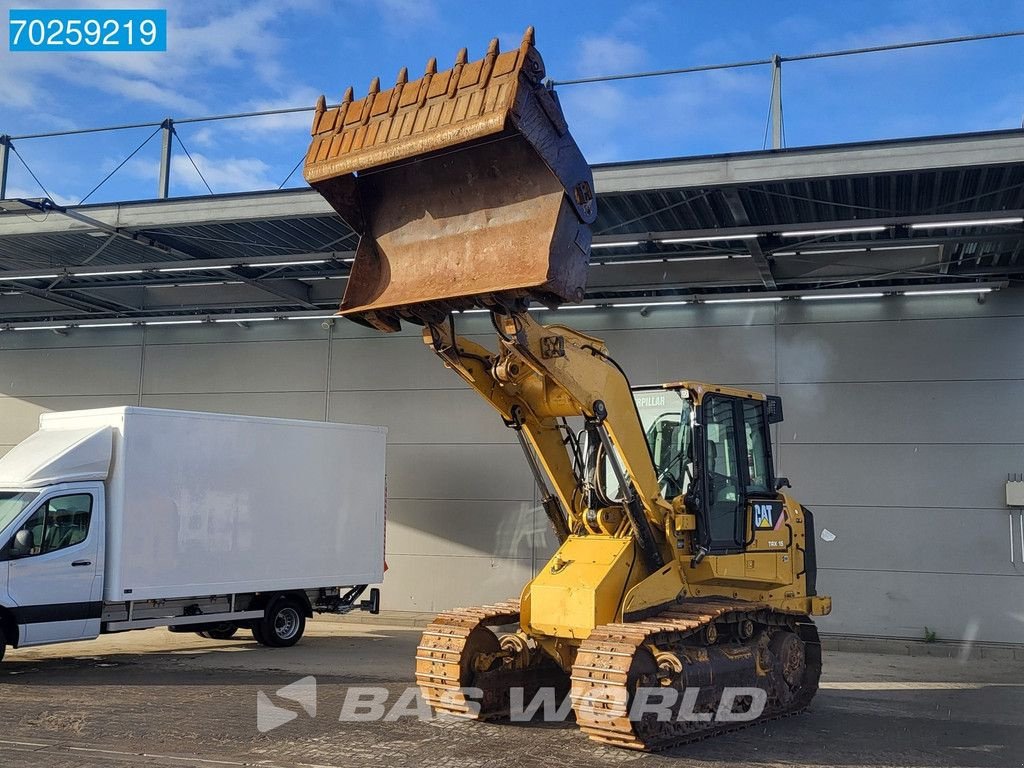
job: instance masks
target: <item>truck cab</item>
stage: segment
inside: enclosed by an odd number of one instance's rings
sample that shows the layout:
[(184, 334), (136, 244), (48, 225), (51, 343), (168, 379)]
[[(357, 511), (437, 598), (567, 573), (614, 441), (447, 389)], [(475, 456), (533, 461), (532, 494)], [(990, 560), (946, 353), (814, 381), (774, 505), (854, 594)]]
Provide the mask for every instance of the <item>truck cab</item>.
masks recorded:
[(99, 634), (102, 605), (105, 507), (103, 483), (95, 482), (61, 483), (40, 488), (0, 489), (0, 628), (8, 645), (26, 646), (95, 638)]

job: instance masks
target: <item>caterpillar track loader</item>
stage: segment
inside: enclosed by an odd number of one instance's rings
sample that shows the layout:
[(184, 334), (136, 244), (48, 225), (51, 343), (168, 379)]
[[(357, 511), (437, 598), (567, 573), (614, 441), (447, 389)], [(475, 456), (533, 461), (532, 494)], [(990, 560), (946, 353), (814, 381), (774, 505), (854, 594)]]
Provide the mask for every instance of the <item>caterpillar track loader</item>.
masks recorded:
[[(440, 72), (432, 59), (418, 80), (401, 71), (393, 88), (382, 90), (377, 78), (360, 100), (349, 87), (339, 107), (318, 101), (303, 174), (361, 237), (339, 314), (385, 332), (398, 331), (404, 321), (422, 326), (423, 340), (449, 368), (489, 402), (520, 441), (560, 547), (514, 601), (442, 612), (426, 630), (416, 652), (416, 680), (434, 709), (481, 720), (508, 717), (514, 689), (528, 702), (545, 685), (570, 696), (578, 727), (599, 742), (643, 750), (661, 749), (739, 726), (716, 714), (725, 687), (759, 688), (764, 709), (754, 723), (804, 710), (817, 689), (821, 665), (820, 641), (810, 616), (830, 612), (830, 598), (816, 594), (812, 514), (788, 494), (773, 470), (770, 425), (783, 419), (779, 397), (685, 380), (634, 391), (602, 341), (561, 324), (541, 325), (527, 309), (531, 300), (551, 308), (583, 297), (596, 204), (591, 172), (571, 135), (555, 94), (543, 85), (544, 67), (530, 28), (518, 48), (501, 53), (495, 39), (481, 60), (469, 61), (464, 48), (451, 68)], [(488, 309), (497, 336), (494, 349), (458, 333), (460, 310)], [(646, 690), (678, 693), (668, 718), (633, 706)]]

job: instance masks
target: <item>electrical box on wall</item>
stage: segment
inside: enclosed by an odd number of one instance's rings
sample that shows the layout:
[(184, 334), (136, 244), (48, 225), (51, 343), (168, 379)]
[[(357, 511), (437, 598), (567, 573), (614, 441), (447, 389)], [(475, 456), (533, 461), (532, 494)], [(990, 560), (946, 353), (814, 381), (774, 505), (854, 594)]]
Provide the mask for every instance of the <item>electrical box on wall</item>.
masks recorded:
[(1006, 481), (1006, 505), (1009, 507), (1020, 507), (1024, 508), (1024, 479), (1017, 479)]

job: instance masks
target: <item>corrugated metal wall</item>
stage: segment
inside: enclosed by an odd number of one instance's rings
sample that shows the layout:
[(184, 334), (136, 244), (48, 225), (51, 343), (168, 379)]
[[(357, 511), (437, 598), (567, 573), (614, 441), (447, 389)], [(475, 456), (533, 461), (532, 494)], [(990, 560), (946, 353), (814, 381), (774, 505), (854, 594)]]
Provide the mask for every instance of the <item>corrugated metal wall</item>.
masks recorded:
[[(786, 420), (777, 431), (778, 472), (791, 477), (797, 497), (815, 511), (818, 528), (835, 533), (834, 542), (819, 541), (819, 590), (835, 596), (835, 614), (822, 622), (825, 631), (923, 638), (925, 625), (943, 638), (1024, 641), (1024, 567), (1018, 539), (1015, 564), (1010, 561), (1009, 522), (1002, 492), (1007, 473), (1024, 471), (1024, 292), (1003, 291), (980, 305), (972, 296), (660, 308), (643, 317), (638, 309), (564, 311), (557, 318), (602, 336), (637, 384), (689, 378), (752, 386), (784, 396)], [(385, 424), (389, 427), (389, 570), (384, 607), (427, 611), (513, 596), (551, 552), (551, 541), (518, 445), (489, 408), (440, 365), (414, 332), (384, 337), (343, 321), (327, 332), (316, 321), (286, 321), (239, 327), (222, 324), (141, 329), (13, 332), (0, 334), (0, 453), (31, 432), (40, 411), (127, 404)], [(463, 331), (490, 340), (485, 317), (465, 316)]]

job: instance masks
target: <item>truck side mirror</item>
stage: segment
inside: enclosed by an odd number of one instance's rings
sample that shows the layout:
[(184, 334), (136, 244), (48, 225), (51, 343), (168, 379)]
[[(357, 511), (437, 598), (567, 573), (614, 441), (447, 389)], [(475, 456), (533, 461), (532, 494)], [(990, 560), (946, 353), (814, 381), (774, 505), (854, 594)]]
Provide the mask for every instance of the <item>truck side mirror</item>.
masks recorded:
[(22, 557), (29, 554), (32, 548), (33, 540), (32, 532), (27, 529), (23, 529), (16, 532), (10, 551), (11, 557)]
[(782, 489), (783, 487), (788, 488), (792, 487), (788, 478), (786, 477), (777, 477), (775, 483), (775, 490), (778, 491)]

